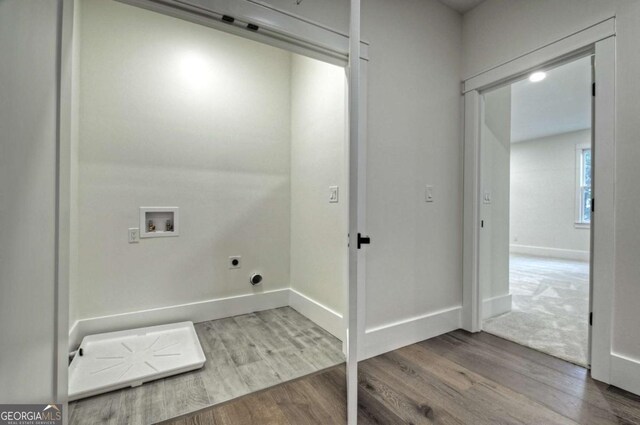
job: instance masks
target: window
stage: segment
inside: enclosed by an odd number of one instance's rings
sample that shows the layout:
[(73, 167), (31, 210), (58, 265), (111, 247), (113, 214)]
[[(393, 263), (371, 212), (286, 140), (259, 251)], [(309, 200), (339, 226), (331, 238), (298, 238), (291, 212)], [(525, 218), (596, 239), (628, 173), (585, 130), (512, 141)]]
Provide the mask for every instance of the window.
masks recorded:
[(577, 147), (577, 180), (577, 194), (576, 199), (577, 203), (576, 214), (576, 225), (579, 227), (589, 227), (591, 220), (592, 186), (591, 188), (592, 176), (592, 151), (590, 145), (581, 145)]

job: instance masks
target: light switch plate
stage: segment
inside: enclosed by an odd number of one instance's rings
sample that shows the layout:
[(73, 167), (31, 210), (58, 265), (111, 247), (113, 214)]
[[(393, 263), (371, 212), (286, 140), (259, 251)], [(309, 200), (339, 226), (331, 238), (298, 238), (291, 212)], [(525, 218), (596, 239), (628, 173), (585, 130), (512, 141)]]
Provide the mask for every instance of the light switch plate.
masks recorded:
[(430, 202), (434, 202), (433, 186), (431, 185), (427, 185), (425, 188), (425, 202), (432, 203)]
[(140, 239), (140, 235), (139, 228), (129, 228), (128, 231), (128, 242), (131, 243), (139, 243)]
[(329, 202), (332, 203), (338, 203), (339, 201), (339, 190), (338, 186), (330, 186), (329, 189)]
[(491, 192), (489, 191), (485, 191), (483, 194), (483, 203), (486, 204), (491, 204)]

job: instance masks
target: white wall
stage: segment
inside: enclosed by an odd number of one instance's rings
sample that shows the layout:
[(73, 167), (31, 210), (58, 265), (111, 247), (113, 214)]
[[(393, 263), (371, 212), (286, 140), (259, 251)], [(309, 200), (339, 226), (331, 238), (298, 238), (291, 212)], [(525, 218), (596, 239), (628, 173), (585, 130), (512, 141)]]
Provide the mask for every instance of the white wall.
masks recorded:
[(509, 280), (509, 228), (510, 176), (511, 86), (504, 87), (484, 94), (484, 119), (482, 123), (481, 146), (481, 191), (483, 198), (485, 193), (489, 195), (490, 201), (481, 201), (480, 212), (484, 225), (480, 233), (480, 255), (479, 268), (480, 284), (484, 303), (483, 314), (485, 318), (508, 312), (511, 308)]
[(615, 257), (613, 351), (629, 359), (635, 374), (635, 392), (640, 391), (640, 330), (637, 306), (640, 302), (640, 287), (637, 283), (640, 270), (637, 254), (640, 250), (640, 216), (636, 213), (640, 207), (640, 192), (637, 188), (637, 183), (640, 179), (640, 145), (637, 141), (637, 136), (640, 132), (640, 123), (636, 118), (640, 113), (640, 87), (637, 77), (640, 73), (640, 54), (636, 44), (640, 37), (640, 2), (620, 0), (542, 0), (534, 1), (488, 0), (464, 16), (464, 37), (463, 48), (465, 56), (464, 76), (468, 77), (556, 40), (611, 16), (616, 15), (616, 130)]
[[(345, 311), (346, 299), (347, 219), (348, 206), (346, 152), (345, 69), (297, 55), (292, 56), (291, 126), (291, 287), (305, 296), (342, 315)], [(329, 203), (329, 186), (339, 186), (339, 203)]]
[(562, 258), (589, 258), (590, 232), (588, 228), (579, 228), (575, 227), (576, 215), (576, 167), (578, 166), (576, 158), (576, 147), (591, 142), (591, 130), (568, 133), (515, 143), (511, 144), (511, 237), (512, 251), (534, 253)]
[(588, 26), (604, 20), (614, 15), (617, 8), (616, 4), (624, 5), (625, 9), (629, 9), (634, 1), (598, 0), (538, 0), (534, 1), (522, 0), (486, 0), (481, 4), (466, 13), (463, 18), (463, 79), (469, 78), (498, 65), (581, 30)]
[[(367, 232), (372, 238), (371, 245), (366, 247), (366, 326), (365, 357), (412, 343), (459, 326), (459, 308), (462, 302), (462, 168), (460, 75), (461, 57), (461, 18), (459, 14), (434, 0), (406, 0), (390, 2), (382, 0), (364, 0), (362, 5), (363, 21), (363, 38), (370, 42), (368, 71), (367, 184)], [(434, 185), (434, 203), (425, 203), (425, 185)]]
[[(76, 293), (78, 318), (102, 316), (289, 287), (290, 145), (290, 53), (122, 3), (88, 0), (82, 3), (81, 75), (80, 88), (79, 263), (77, 285), (70, 290)], [(127, 227), (138, 227), (139, 206), (178, 206), (180, 210), (180, 237), (144, 239), (137, 244), (127, 244)], [(252, 288), (247, 279), (254, 270), (264, 275), (263, 284)], [(228, 256), (242, 255), (242, 269), (228, 270)]]
[[(344, 332), (346, 230), (345, 69), (120, 3), (85, 0), (80, 4), (79, 97), (75, 103), (80, 129), (71, 146), (80, 145), (77, 212), (77, 232), (71, 232), (71, 246), (77, 235), (77, 273), (71, 277), (71, 345), (77, 344), (82, 335), (173, 320), (205, 320), (290, 304), (340, 338)], [(178, 206), (180, 210), (180, 237), (142, 240), (139, 244), (127, 244), (127, 227), (138, 227), (138, 206)], [(328, 204), (328, 186), (339, 185), (343, 195), (339, 204)], [(253, 271), (261, 272), (266, 279), (261, 286), (251, 287), (247, 280)], [(228, 270), (229, 255), (242, 255), (242, 269)], [(254, 294), (262, 297), (238, 298)]]
[(0, 393), (0, 402), (5, 403), (41, 403), (53, 401), (56, 395), (54, 377), (56, 343), (55, 290), (55, 216), (57, 113), (57, 36), (60, 23), (58, 19), (59, 1), (26, 2), (19, 0), (0, 1), (0, 133), (0, 259)]

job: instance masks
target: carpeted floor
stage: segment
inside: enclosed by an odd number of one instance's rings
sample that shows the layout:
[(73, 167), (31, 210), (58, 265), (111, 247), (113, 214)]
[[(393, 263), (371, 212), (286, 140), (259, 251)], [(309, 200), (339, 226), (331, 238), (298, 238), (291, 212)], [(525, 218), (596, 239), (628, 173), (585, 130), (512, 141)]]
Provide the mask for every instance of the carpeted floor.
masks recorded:
[(588, 340), (589, 285), (589, 262), (538, 257), (512, 254), (510, 258), (510, 288), (513, 299), (511, 312), (484, 321), (483, 329), (487, 332), (583, 366), (587, 366)]

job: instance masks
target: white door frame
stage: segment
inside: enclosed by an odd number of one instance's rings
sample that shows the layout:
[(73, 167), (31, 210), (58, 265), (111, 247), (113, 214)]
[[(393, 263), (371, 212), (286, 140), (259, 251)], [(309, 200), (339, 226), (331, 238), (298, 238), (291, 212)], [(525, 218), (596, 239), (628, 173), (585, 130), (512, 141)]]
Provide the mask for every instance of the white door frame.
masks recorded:
[(615, 18), (610, 18), (567, 37), (470, 78), (464, 82), (463, 89), (465, 105), (464, 134), (464, 199), (463, 300), (462, 327), (471, 332), (482, 331), (482, 301), (479, 277), (480, 201), (480, 162), (481, 92), (514, 81), (535, 70), (554, 66), (590, 52), (595, 55), (595, 81), (597, 90), (594, 107), (593, 149), (594, 153), (593, 174), (593, 196), (595, 208), (592, 218), (591, 231), (592, 245), (591, 258), (592, 300), (593, 324), (591, 328), (592, 339), (590, 356), (592, 377), (609, 384), (611, 380), (611, 351), (615, 246), (614, 222), (615, 162)]
[(361, 126), (367, 122), (362, 113), (367, 109), (360, 106), (361, 96), (366, 86), (362, 80), (362, 72), (366, 70), (366, 64), (362, 67), (360, 38), (361, 28), (361, 7), (360, 0), (351, 0), (350, 7), (350, 24), (348, 78), (349, 149), (349, 253), (348, 268), (347, 327), (347, 425), (357, 425), (358, 401), (358, 343), (363, 323), (359, 321), (359, 293), (360, 281), (363, 277), (364, 265), (359, 244), (360, 234), (365, 229), (361, 225), (361, 219), (364, 215), (365, 204), (363, 200), (364, 191), (361, 185), (365, 183), (364, 166), (364, 140)]
[[(349, 158), (349, 280), (346, 292), (348, 297), (347, 310), (344, 315), (347, 326), (347, 379), (348, 425), (357, 424), (357, 366), (358, 344), (363, 334), (363, 300), (358, 296), (364, 288), (364, 252), (357, 248), (359, 231), (364, 232), (365, 204), (365, 152), (366, 106), (366, 79), (368, 56), (368, 44), (360, 39), (360, 0), (351, 0), (350, 31), (348, 35), (327, 27), (251, 1), (225, 0), (189, 0), (186, 6), (185, 1), (167, 0), (161, 3), (154, 0), (116, 0), (203, 25), (324, 61), (346, 67), (348, 90)], [(68, 355), (69, 347), (68, 322), (69, 300), (69, 267), (70, 195), (72, 88), (72, 52), (75, 0), (61, 0), (62, 21), (59, 38), (59, 133), (57, 170), (59, 174), (57, 199), (58, 203), (56, 301), (56, 325), (57, 337), (55, 377), (56, 401), (64, 404), (65, 423), (68, 398)], [(234, 26), (220, 21), (221, 16), (228, 13), (237, 18)], [(260, 32), (250, 31), (243, 27), (249, 22), (260, 24)], [(217, 8), (208, 10), (209, 5)], [(351, 61), (354, 56), (360, 60)]]

